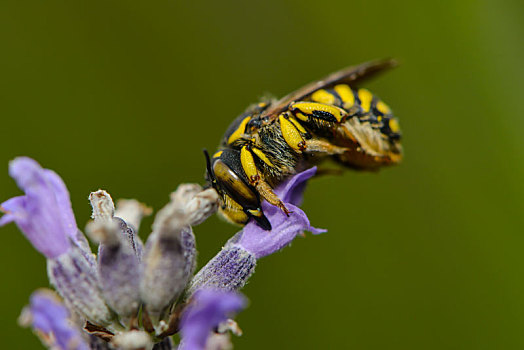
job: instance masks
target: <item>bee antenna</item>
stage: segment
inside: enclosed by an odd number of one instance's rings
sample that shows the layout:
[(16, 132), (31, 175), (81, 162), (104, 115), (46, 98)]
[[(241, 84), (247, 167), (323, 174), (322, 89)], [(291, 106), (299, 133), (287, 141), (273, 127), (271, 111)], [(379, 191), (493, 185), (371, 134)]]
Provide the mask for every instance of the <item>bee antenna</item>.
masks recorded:
[(209, 154), (206, 148), (205, 150), (204, 148), (203, 152), (205, 156), (206, 160), (206, 165), (207, 171), (209, 175), (211, 178), (212, 182), (214, 182), (216, 180), (212, 171), (211, 170), (211, 163)]

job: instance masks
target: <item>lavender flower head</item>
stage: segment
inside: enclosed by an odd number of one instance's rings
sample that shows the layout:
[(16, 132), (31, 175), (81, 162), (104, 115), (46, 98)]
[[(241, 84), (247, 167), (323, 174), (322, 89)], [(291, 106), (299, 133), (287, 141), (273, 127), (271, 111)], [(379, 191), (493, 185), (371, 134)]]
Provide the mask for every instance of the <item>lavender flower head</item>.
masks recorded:
[(49, 278), (62, 300), (50, 292), (36, 292), (21, 317), (22, 323), (31, 326), (50, 349), (176, 349), (171, 336), (180, 332), (181, 338), (178, 350), (226, 349), (231, 347), (228, 331), (240, 336), (239, 327), (228, 317), (244, 308), (245, 299), (236, 292), (243, 287), (254, 272), (258, 260), (289, 245), (298, 234), (307, 231), (317, 234), (326, 231), (312, 227), (306, 215), (299, 207), (307, 180), (315, 174), (316, 169), (312, 168), (294, 176), (274, 190), (292, 211), (289, 218), (277, 208), (263, 202), (263, 208), (273, 227), (272, 232), (265, 231), (252, 222), (230, 239), (219, 253), (194, 275), (197, 254), (195, 237), (192, 228), (205, 220), (217, 210), (219, 197), (213, 188), (204, 189), (194, 184), (182, 184), (171, 194), (169, 203), (156, 214), (152, 231), (144, 245), (138, 235), (141, 218), (151, 213), (150, 209), (134, 200), (119, 201), (116, 208), (108, 192), (100, 190), (91, 193), (90, 199), (93, 210), (93, 220), (86, 227), (88, 235), (98, 246), (98, 255), (93, 254), (85, 236), (77, 227), (66, 186), (57, 174), (42, 167), (32, 159), (21, 156), (10, 163), (9, 172), (26, 195), (6, 200), (0, 207), (5, 214), (0, 220), (0, 226), (14, 221), (34, 247), (46, 257)]

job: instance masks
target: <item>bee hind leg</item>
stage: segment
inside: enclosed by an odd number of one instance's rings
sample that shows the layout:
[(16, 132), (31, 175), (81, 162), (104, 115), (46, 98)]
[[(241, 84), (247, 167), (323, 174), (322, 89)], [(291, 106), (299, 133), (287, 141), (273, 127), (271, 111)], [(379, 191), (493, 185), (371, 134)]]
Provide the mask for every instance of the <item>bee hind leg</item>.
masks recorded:
[(306, 141), (306, 147), (305, 152), (310, 153), (322, 153), (330, 155), (342, 154), (348, 151), (349, 149), (344, 147), (340, 147), (332, 144), (324, 140), (318, 139), (311, 139)]

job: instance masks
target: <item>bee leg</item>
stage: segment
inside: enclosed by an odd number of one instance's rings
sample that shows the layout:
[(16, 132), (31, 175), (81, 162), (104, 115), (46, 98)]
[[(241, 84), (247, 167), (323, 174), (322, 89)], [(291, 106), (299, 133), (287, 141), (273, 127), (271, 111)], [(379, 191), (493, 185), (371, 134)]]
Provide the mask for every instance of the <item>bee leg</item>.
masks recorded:
[(319, 139), (311, 139), (311, 136), (295, 118), (284, 113), (279, 116), (279, 119), (281, 131), (286, 143), (298, 153), (307, 152), (319, 152), (331, 155), (336, 154), (341, 154), (347, 151), (347, 148), (336, 146), (326, 141)]
[(339, 123), (345, 120), (348, 116), (348, 112), (343, 109), (339, 107), (320, 103), (299, 101), (291, 104), (289, 108), (292, 114), (299, 120), (308, 123), (312, 120), (316, 120), (323, 121), (329, 123)]
[(289, 146), (297, 153), (302, 153), (306, 148), (306, 141), (304, 136), (311, 137), (307, 132), (294, 117), (290, 117), (287, 113), (282, 113), (279, 117), (280, 128), (284, 139)]
[(326, 154), (332, 155), (337, 154), (342, 154), (348, 151), (348, 148), (336, 146), (326, 141), (319, 139), (312, 139), (306, 141), (306, 152), (320, 152)]
[(264, 180), (260, 178), (258, 182), (255, 186), (257, 190), (264, 199), (269, 203), (279, 208), (288, 216), (292, 212), (288, 210), (284, 204), (278, 196), (274, 192), (270, 185)]
[(280, 208), (288, 217), (291, 212), (286, 208), (284, 204), (281, 200), (274, 192), (270, 185), (266, 181), (256, 166), (253, 155), (251, 151), (248, 146), (243, 146), (241, 150), (241, 163), (244, 171), (250, 183), (250, 185), (254, 186), (263, 199), (264, 199), (271, 204)]

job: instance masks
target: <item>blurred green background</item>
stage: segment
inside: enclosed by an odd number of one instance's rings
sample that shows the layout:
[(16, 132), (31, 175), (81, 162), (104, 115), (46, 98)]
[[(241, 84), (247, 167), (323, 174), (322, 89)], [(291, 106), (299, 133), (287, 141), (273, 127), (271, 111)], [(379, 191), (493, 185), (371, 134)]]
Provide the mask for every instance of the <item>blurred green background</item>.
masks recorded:
[[(340, 68), (376, 58), (395, 56), (403, 65), (366, 85), (390, 104), (400, 119), (404, 134), (405, 163), (374, 175), (350, 172), (338, 177), (324, 177), (310, 182), (304, 207), (314, 225), (330, 229), (326, 235), (296, 239), (292, 247), (261, 261), (245, 292), (252, 304), (237, 318), (245, 335), (234, 340), (237, 349), (341, 348), (356, 349), (515, 349), (524, 347), (524, 230), (524, 140), (521, 135), (524, 128), (524, 44), (523, 1), (441, 1), (435, 4), (417, 1), (222, 1), (27, 1), (3, 0), (0, 4), (1, 57), (0, 112), (0, 191), (2, 200), (21, 193), (7, 174), (7, 161), (18, 155), (29, 155), (61, 175), (69, 187), (78, 223), (82, 229), (90, 216), (89, 192), (103, 187), (116, 198), (136, 198), (159, 210), (168, 200), (168, 194), (181, 182), (203, 182), (204, 164), (202, 148), (214, 149), (229, 122), (266, 91), (280, 96)], [(37, 349), (42, 347), (30, 331), (18, 327), (15, 320), (33, 289), (48, 285), (44, 261), (12, 224), (1, 229), (0, 272), (2, 276), (0, 330), (3, 349)], [(200, 251), (199, 262), (202, 266), (237, 229), (214, 216), (195, 230)], [(141, 237), (148, 235), (151, 217), (142, 226)]]

